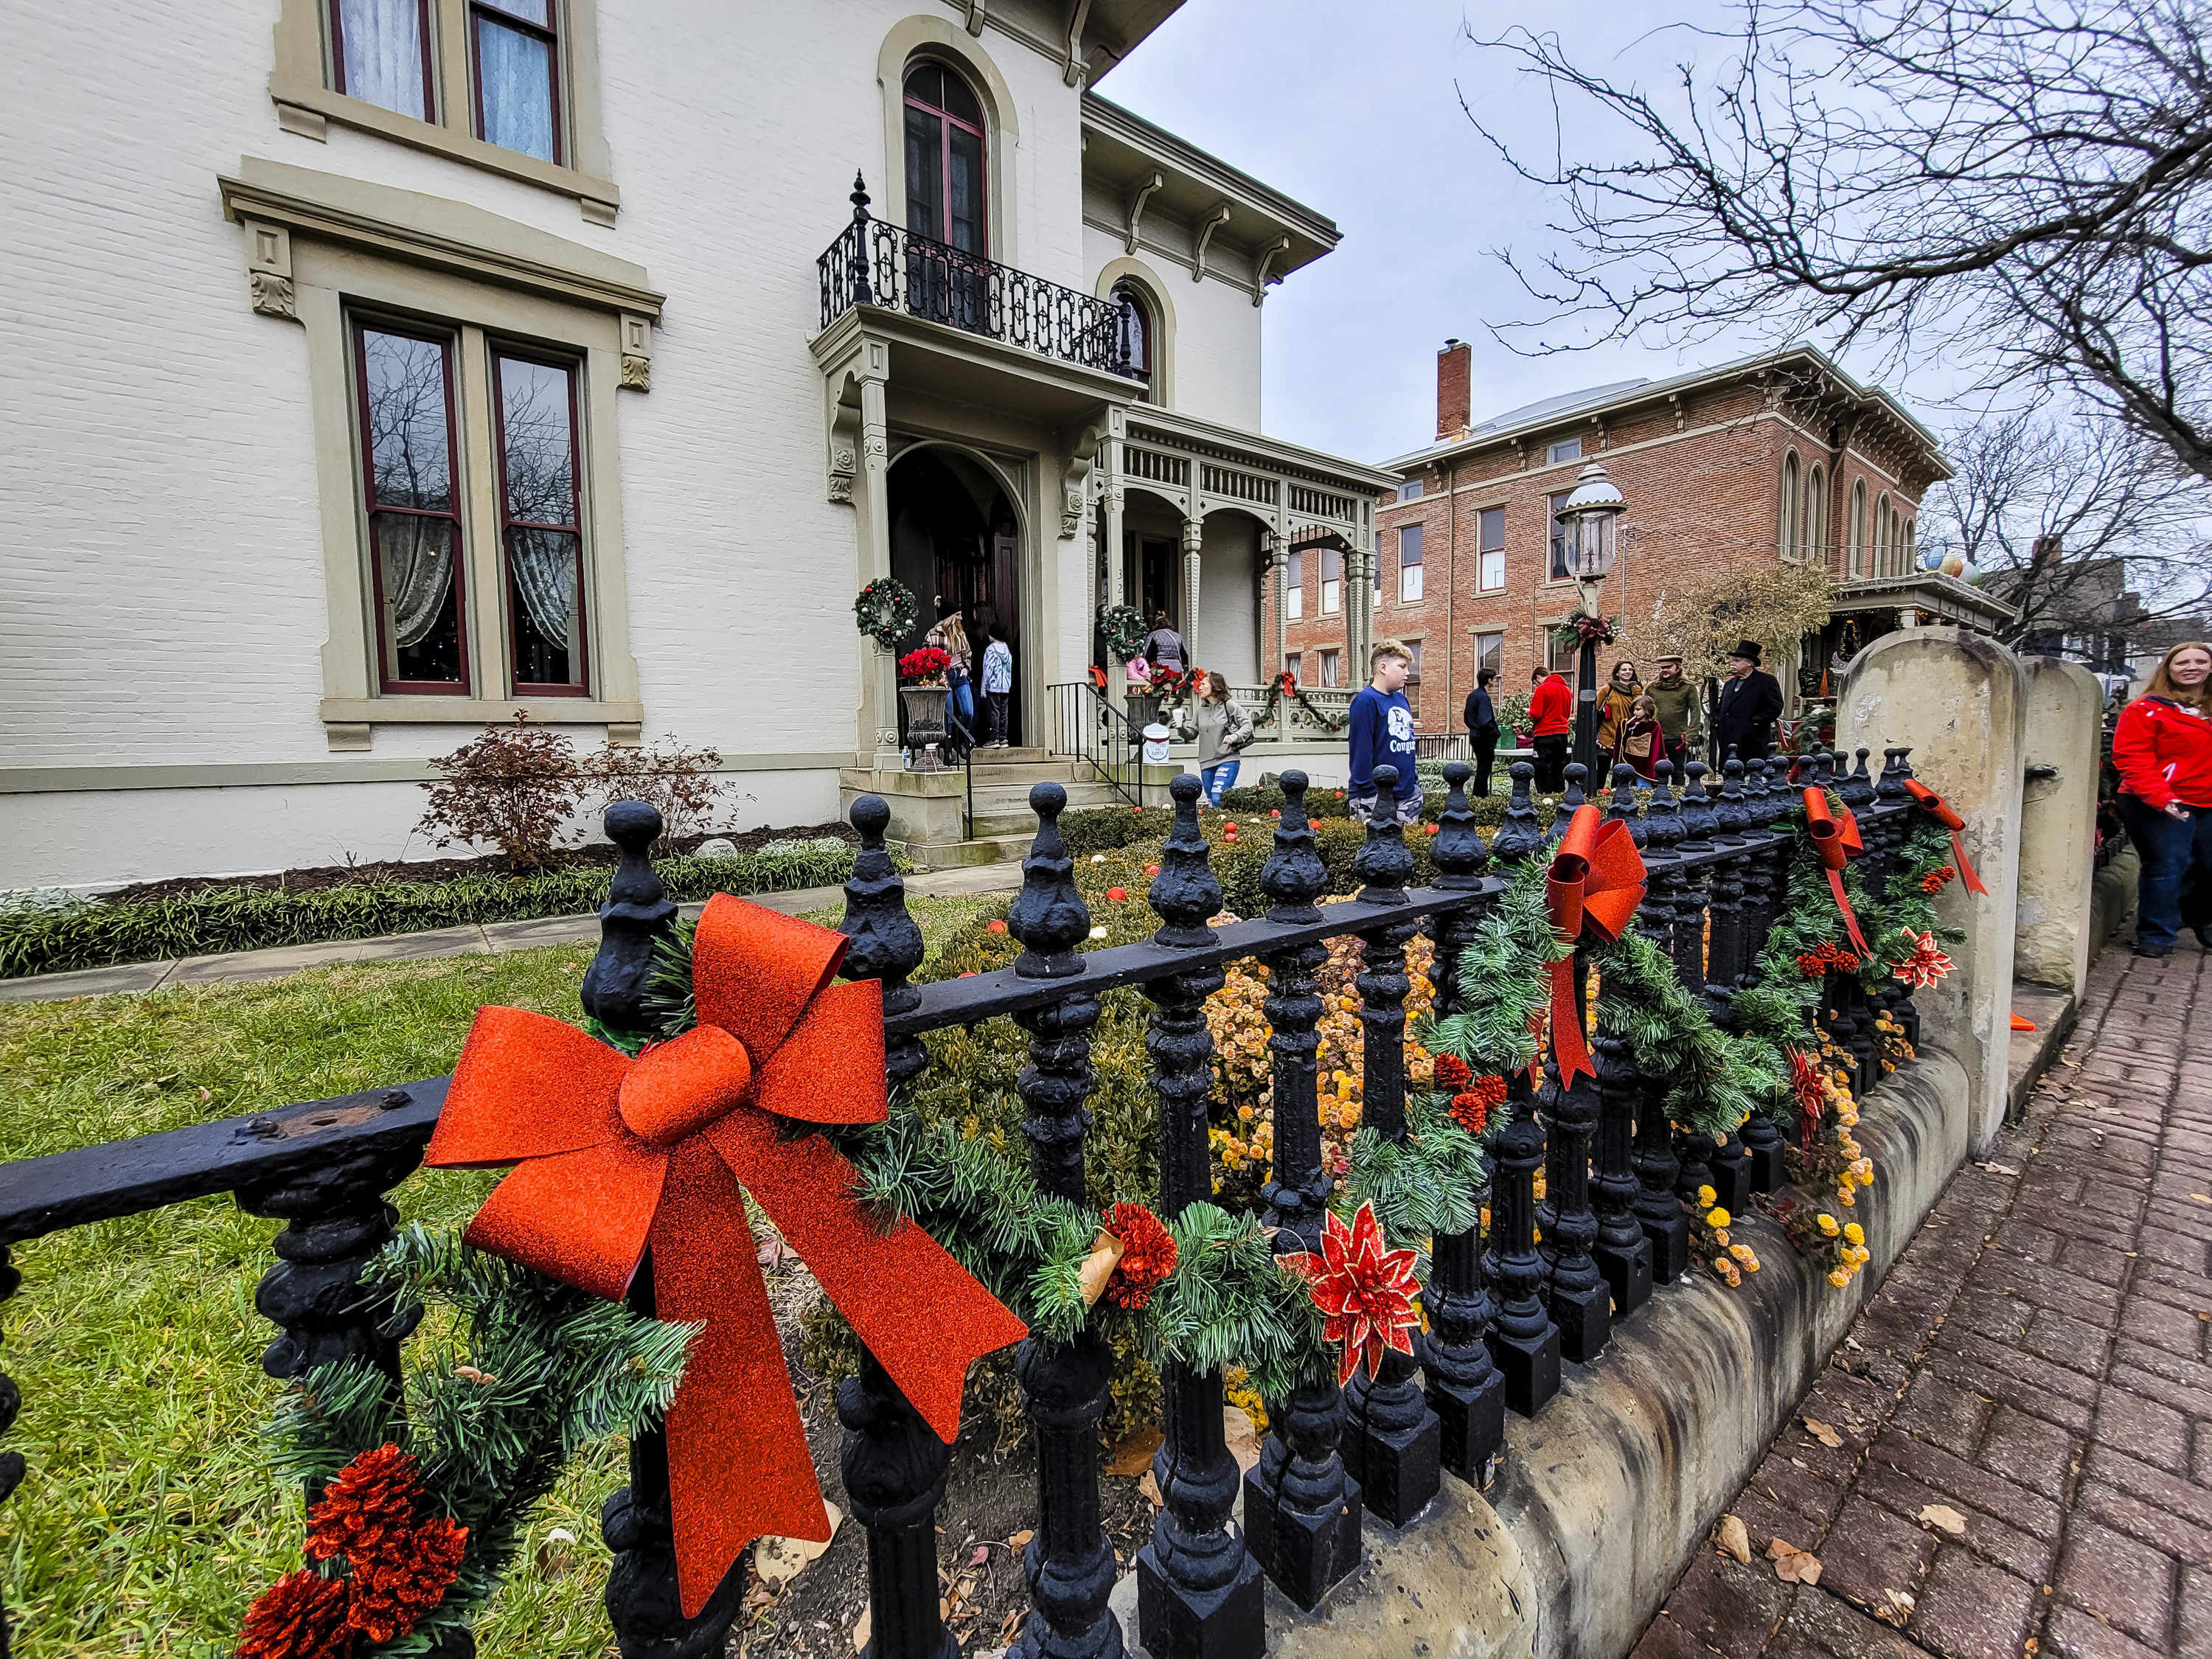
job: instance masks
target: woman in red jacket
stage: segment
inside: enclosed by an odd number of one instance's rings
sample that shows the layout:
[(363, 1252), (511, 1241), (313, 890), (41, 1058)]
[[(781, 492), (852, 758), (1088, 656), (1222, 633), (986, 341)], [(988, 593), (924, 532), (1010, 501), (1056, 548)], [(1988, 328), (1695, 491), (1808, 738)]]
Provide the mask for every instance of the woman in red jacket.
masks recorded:
[[(2208, 679), (2212, 679), (2212, 646), (2191, 641), (2170, 648), (2139, 697), (2122, 709), (2114, 733), (2112, 755), (2120, 779), (2118, 805), (2142, 861), (2134, 954), (2159, 958), (2169, 954), (2182, 924), (2182, 895), (2185, 878), (2198, 889), (2191, 896), (2201, 906), (2207, 889), (2212, 889), (2212, 718), (2208, 718)], [(2193, 927), (2200, 944), (2212, 951), (2212, 923), (2199, 920)]]

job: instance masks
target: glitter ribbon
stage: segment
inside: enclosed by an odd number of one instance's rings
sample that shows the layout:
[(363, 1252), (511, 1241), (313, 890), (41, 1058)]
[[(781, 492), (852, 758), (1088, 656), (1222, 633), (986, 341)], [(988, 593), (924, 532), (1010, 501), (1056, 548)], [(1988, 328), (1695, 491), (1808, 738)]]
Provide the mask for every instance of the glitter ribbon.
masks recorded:
[(1809, 787), (1802, 792), (1808, 830), (1826, 872), (1827, 882), (1854, 946), (1862, 958), (1871, 956), (1847, 896), (1841, 873), (1850, 856), (1864, 849), (1854, 816), (1845, 808), (1840, 821), (1831, 811), (1825, 790)]
[[(1547, 878), (1547, 906), (1556, 939), (1565, 944), (1611, 943), (1626, 929), (1644, 895), (1646, 871), (1626, 823), (1605, 820), (1595, 805), (1585, 805), (1576, 811), (1553, 857)], [(1595, 1075), (1574, 994), (1574, 957), (1571, 955), (1550, 963), (1552, 1043), (1561, 1086), (1567, 1086), (1577, 1074)]]
[(1905, 780), (1904, 787), (1920, 807), (1949, 831), (1955, 862), (1962, 881), (1969, 891), (1986, 896), (1988, 890), (1969, 861), (1960, 834), (1966, 825), (1962, 817), (1937, 793), (1915, 780)]
[(820, 1133), (792, 1134), (793, 1123), (856, 1124), (883, 1121), (887, 1101), (879, 983), (830, 984), (848, 943), (842, 935), (722, 894), (708, 902), (696, 933), (692, 969), (699, 1025), (631, 1059), (565, 1023), (512, 1007), (479, 1009), (424, 1161), (438, 1167), (516, 1165), (481, 1207), (465, 1236), (475, 1246), (608, 1299), (622, 1299), (649, 1247), (656, 1316), (702, 1326), (665, 1420), (678, 1584), (684, 1616), (696, 1616), (745, 1546), (762, 1534), (826, 1540), (831, 1534), (759, 1268), (744, 1198), (750, 1191), (931, 1428), (948, 1443), (957, 1436), (963, 1383), (971, 1360), (1022, 1339), (1026, 1328), (910, 1220), (885, 1232), (854, 1197), (854, 1170)]

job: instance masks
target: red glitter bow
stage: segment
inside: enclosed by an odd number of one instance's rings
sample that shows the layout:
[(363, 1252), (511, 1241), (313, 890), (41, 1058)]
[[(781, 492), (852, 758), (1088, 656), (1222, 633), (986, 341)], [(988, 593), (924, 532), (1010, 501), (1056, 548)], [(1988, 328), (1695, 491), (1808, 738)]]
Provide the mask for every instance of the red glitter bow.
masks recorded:
[(1987, 896), (1988, 891), (1966, 856), (1960, 834), (1965, 826), (1965, 820), (1936, 793), (1915, 780), (1907, 779), (1903, 785), (1919, 806), (1948, 830), (1957, 867), (1965, 886), (1973, 893)]
[[(1574, 812), (1546, 878), (1547, 909), (1557, 939), (1565, 944), (1611, 943), (1626, 929), (1644, 895), (1646, 871), (1626, 823), (1604, 819), (1598, 806), (1586, 804)], [(1595, 1076), (1574, 995), (1574, 958), (1571, 955), (1552, 963), (1551, 1025), (1553, 1047), (1561, 1086), (1567, 1086), (1578, 1073)]]
[(1845, 892), (1841, 874), (1850, 856), (1863, 849), (1855, 818), (1847, 810), (1840, 822), (1831, 812), (1824, 790), (1809, 787), (1802, 793), (1808, 828), (1815, 851), (1824, 866), (1832, 893), (1854, 946), (1862, 957), (1871, 956)]
[(611, 1300), (623, 1297), (648, 1247), (659, 1318), (704, 1323), (665, 1420), (679, 1589), (686, 1617), (698, 1613), (744, 1547), (761, 1534), (826, 1540), (830, 1532), (759, 1269), (744, 1200), (749, 1190), (931, 1427), (947, 1443), (957, 1435), (963, 1377), (971, 1360), (1022, 1339), (1026, 1328), (910, 1221), (884, 1233), (852, 1195), (854, 1170), (819, 1133), (786, 1139), (791, 1119), (815, 1124), (878, 1122), (887, 1114), (880, 984), (830, 984), (848, 943), (842, 935), (725, 895), (710, 899), (696, 933), (693, 963), (698, 1027), (632, 1060), (562, 1022), (509, 1007), (479, 1009), (424, 1161), (438, 1167), (517, 1164), (485, 1201), (465, 1235), (477, 1247)]

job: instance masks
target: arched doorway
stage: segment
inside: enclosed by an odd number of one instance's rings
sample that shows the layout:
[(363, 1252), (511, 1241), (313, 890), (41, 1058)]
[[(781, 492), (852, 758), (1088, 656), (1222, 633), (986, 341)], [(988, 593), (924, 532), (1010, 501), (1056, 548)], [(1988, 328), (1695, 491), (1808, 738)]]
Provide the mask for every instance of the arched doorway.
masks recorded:
[(942, 610), (959, 610), (972, 644), (979, 723), (984, 708), (981, 671), (987, 626), (995, 624), (1012, 651), (1017, 672), (1008, 711), (1008, 742), (1021, 744), (1023, 642), (1020, 637), (1020, 532), (1013, 505), (993, 471), (971, 457), (944, 447), (925, 447), (902, 453), (890, 466), (888, 483), (892, 574), (919, 598), (923, 618), (900, 652), (917, 647)]

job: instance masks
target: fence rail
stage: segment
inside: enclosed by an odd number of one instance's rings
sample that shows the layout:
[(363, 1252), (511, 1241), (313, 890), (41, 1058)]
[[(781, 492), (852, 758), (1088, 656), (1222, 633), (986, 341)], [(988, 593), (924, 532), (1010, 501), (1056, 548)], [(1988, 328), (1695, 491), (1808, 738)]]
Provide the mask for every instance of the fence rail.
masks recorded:
[[(1238, 1477), (1222, 1435), (1223, 1376), (1168, 1366), (1158, 1531), (1139, 1560), (1140, 1620), (1155, 1656), (1212, 1654), (1225, 1617), (1249, 1629), (1242, 1653), (1261, 1650), (1263, 1575), (1308, 1611), (1358, 1564), (1360, 1508), (1395, 1527), (1409, 1523), (1439, 1488), (1442, 1468), (1485, 1485), (1502, 1453), (1506, 1410), (1533, 1415), (1559, 1390), (1561, 1360), (1591, 1360), (1661, 1284), (1687, 1272), (1686, 1200), (1709, 1183), (1730, 1211), (1783, 1182), (1783, 1131), (1756, 1115), (1720, 1148), (1679, 1134), (1644, 1093), (1625, 1043), (1599, 1036), (1596, 1078), (1535, 1094), (1520, 1073), (1509, 1079), (1511, 1120), (1488, 1137), (1487, 1230), (1437, 1238), (1417, 1357), (1389, 1356), (1379, 1376), (1269, 1401), (1270, 1443), (1244, 1485), (1245, 1529), (1230, 1524)], [(1082, 1205), (1090, 1048), (1103, 991), (1134, 986), (1151, 1001), (1164, 1216), (1207, 1194), (1206, 1097), (1212, 1051), (1202, 1011), (1226, 963), (1254, 957), (1266, 963), (1277, 1144), (1265, 1215), (1282, 1252), (1316, 1249), (1328, 1194), (1318, 1122), (1316, 976), (1332, 938), (1361, 941), (1365, 1123), (1391, 1139), (1404, 1137), (1406, 947), (1418, 931), (1434, 939), (1437, 1012), (1464, 1006), (1454, 963), (1505, 884), (1495, 871), (1541, 860), (1580, 797), (1580, 768), (1552, 825), (1540, 822), (1521, 763), (1505, 823), (1486, 848), (1455, 761), (1432, 852), (1436, 884), (1409, 890), (1415, 860), (1396, 824), (1370, 825), (1356, 865), (1358, 895), (1326, 907), (1298, 773), (1293, 773), (1262, 887), (1275, 904), (1265, 917), (1207, 927), (1221, 902), (1198, 829), (1196, 778), (1176, 780), (1178, 854), (1150, 893), (1164, 925), (1152, 941), (1084, 952), (1091, 926), (1058, 823), (1066, 794), (1049, 782), (1030, 792), (1039, 825), (1007, 927), (1025, 950), (1012, 968), (916, 987), (924, 948), (884, 839), (890, 811), (875, 796), (852, 808), (864, 844), (846, 890), (847, 976), (883, 981), (889, 1079), (896, 1088), (929, 1068), (924, 1033), (1006, 1016), (1030, 1035), (1030, 1065), (1017, 1082), (1040, 1188)], [(54, 1231), (228, 1191), (249, 1212), (285, 1218), (256, 1303), (278, 1328), (263, 1364), (277, 1378), (350, 1354), (397, 1368), (398, 1342), (365, 1297), (338, 1296), (393, 1232), (386, 1195), (416, 1167), (443, 1104), (447, 1079), (433, 1079), (0, 1166), (0, 1295), (15, 1291), (4, 1247)], [(1637, 837), (1650, 878), (1634, 925), (1671, 960), (1683, 985), (1723, 1015), (1778, 912), (1800, 799), (1781, 762), (1730, 763), (1717, 780), (1692, 761), (1684, 788), (1633, 787), (1622, 768), (1607, 807)], [(1107, 1408), (1108, 1357), (1094, 1332), (1061, 1346), (1032, 1336), (1018, 1362), (1039, 1442), (1038, 1515), (1025, 1564), (1034, 1604), (1024, 1652), (1118, 1654), (1107, 1604), (1116, 1574), (1099, 1520), (1099, 1424)], [(840, 1395), (851, 1510), (867, 1532), (874, 1654), (933, 1659), (951, 1650), (937, 1596), (933, 1522), (948, 1452), (865, 1352), (857, 1383)], [(715, 1651), (736, 1607), (728, 1587), (688, 1629), (672, 1632), (665, 1459), (650, 1431), (634, 1445), (629, 1488), (610, 1501), (611, 1619), (624, 1654)], [(1857, 812), (1877, 892), (1906, 833), (1905, 750), (1890, 750), (1880, 780), (1819, 755), (1799, 781), (1834, 787)], [(1869, 998), (1854, 975), (1830, 976), (1820, 1018), (1863, 1095), (1877, 1068), (1874, 1017), (1891, 1011), (1916, 1040), (1918, 1018), (1899, 985)], [(642, 975), (638, 901), (608, 915), (586, 1000)], [(1126, 721), (1086, 687), (1053, 687), (1064, 742), (1127, 749)], [(638, 850), (616, 880), (634, 898), (659, 886)], [(0, 1429), (14, 1420), (15, 1388), (0, 1377)], [(23, 1474), (14, 1454), (0, 1468), (0, 1496)]]

